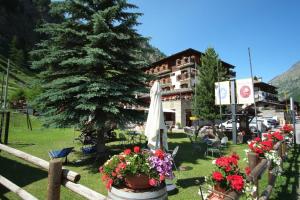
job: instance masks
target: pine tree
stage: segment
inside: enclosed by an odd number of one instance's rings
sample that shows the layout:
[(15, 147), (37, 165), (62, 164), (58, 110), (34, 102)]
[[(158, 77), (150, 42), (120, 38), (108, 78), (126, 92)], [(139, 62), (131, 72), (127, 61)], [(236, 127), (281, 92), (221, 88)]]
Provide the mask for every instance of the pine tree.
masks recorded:
[(230, 72), (227, 68), (223, 67), (218, 55), (213, 48), (207, 48), (203, 56), (201, 56), (200, 65), (198, 65), (198, 69), (197, 82), (193, 98), (193, 114), (198, 117), (212, 122), (214, 125), (214, 120), (220, 118), (219, 106), (215, 104), (215, 82), (226, 80), (228, 80)]
[(62, 23), (47, 23), (37, 30), (46, 35), (47, 39), (38, 44), (38, 48), (31, 52), (34, 59), (33, 66), (41, 71), (43, 94), (36, 100), (45, 118), (44, 124), (48, 126), (61, 127), (77, 126), (83, 130), (89, 119), (98, 137), (98, 151), (102, 151), (105, 143), (103, 136), (113, 123), (123, 123), (136, 120), (137, 112), (125, 107), (141, 105), (140, 99), (134, 98), (136, 94), (145, 91), (146, 77), (143, 72), (144, 60), (140, 59), (142, 50), (139, 45), (146, 39), (136, 32), (135, 28), (138, 24), (137, 19), (141, 14), (130, 11), (137, 8), (134, 4), (129, 4), (126, 0), (67, 0), (59, 2), (53, 2), (51, 6), (51, 13), (62, 18)]
[(12, 40), (9, 46), (9, 59), (10, 57), (11, 61), (13, 61), (16, 66), (21, 68), (24, 63), (25, 58), (24, 57), (24, 53), (22, 49), (17, 46), (19, 46), (18, 43), (17, 38), (15, 35), (12, 39)]

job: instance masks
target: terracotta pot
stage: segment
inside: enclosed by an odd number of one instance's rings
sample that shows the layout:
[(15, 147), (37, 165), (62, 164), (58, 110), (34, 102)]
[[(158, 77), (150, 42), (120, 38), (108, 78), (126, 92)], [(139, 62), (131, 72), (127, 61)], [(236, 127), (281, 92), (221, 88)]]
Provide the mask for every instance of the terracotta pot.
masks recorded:
[(215, 186), (214, 184), (214, 190), (219, 191), (217, 192), (225, 193), (226, 191), (226, 189), (221, 187), (220, 184), (216, 184)]
[(221, 187), (219, 184), (215, 184), (217, 185), (214, 185), (214, 190), (218, 192), (213, 192), (206, 198), (209, 200), (224, 200), (225, 196), (225, 195), (222, 194), (226, 194), (226, 189)]
[(139, 175), (127, 175), (125, 178), (125, 185), (130, 188), (133, 189), (147, 189), (152, 187), (149, 183), (149, 177), (147, 175), (141, 174), (137, 174)]

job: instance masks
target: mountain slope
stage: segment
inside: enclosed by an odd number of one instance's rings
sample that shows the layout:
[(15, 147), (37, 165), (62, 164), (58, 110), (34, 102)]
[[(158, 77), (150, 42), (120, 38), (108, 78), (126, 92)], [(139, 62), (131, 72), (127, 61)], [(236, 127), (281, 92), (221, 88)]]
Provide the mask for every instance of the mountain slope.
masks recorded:
[(277, 87), (278, 87), (279, 96), (282, 98), (286, 97), (285, 96), (285, 92), (287, 97), (292, 97), (296, 99), (294, 100), (300, 101), (300, 61), (299, 61), (293, 65), (289, 70), (278, 76), (277, 76), (270, 81), (271, 84)]

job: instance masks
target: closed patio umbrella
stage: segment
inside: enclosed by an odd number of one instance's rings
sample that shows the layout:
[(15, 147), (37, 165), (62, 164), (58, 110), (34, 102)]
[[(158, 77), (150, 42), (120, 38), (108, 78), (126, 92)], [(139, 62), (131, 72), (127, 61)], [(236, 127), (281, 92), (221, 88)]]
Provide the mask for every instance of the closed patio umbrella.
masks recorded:
[(163, 129), (163, 146), (165, 150), (168, 150), (167, 135), (167, 128), (164, 122), (164, 118), (162, 105), (161, 98), (161, 88), (158, 81), (155, 81), (152, 87), (151, 86), (150, 95), (151, 101), (146, 124), (145, 131), (145, 135), (147, 136), (148, 140), (148, 147), (153, 150), (159, 148), (160, 146), (160, 129)]

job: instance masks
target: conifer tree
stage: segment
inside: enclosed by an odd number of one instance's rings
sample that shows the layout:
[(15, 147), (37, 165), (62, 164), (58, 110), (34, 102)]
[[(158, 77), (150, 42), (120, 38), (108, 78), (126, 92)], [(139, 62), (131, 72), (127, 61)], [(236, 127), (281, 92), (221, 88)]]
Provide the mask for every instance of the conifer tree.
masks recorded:
[(18, 43), (17, 38), (16, 36), (13, 36), (12, 40), (9, 46), (9, 59), (10, 57), (11, 61), (13, 61), (16, 66), (17, 64), (17, 67), (21, 68), (24, 63), (25, 59), (24, 57), (24, 53), (22, 49), (18, 47)]
[(202, 119), (210, 121), (214, 124), (214, 120), (220, 118), (219, 111), (219, 106), (215, 104), (215, 82), (227, 80), (229, 79), (229, 73), (230, 73), (229, 69), (225, 68), (222, 64), (217, 54), (213, 48), (207, 48), (203, 56), (201, 56), (200, 65), (198, 65), (198, 70), (197, 81), (195, 91), (193, 97), (193, 114), (198, 117)]
[(48, 38), (37, 45), (37, 49), (31, 52), (34, 59), (33, 66), (41, 72), (43, 92), (37, 100), (45, 119), (44, 124), (48, 126), (62, 127), (77, 126), (83, 130), (87, 123), (92, 125), (98, 137), (98, 151), (103, 151), (105, 144), (103, 134), (109, 129), (113, 123), (123, 123), (136, 120), (137, 112), (125, 106), (140, 106), (140, 100), (135, 98), (136, 94), (145, 91), (146, 77), (141, 69), (145, 64), (140, 55), (142, 51), (140, 45), (145, 39), (134, 30), (138, 24), (137, 19), (141, 14), (132, 11), (136, 6), (124, 0), (66, 0), (58, 2), (52, 2), (51, 11), (53, 15), (61, 17), (61, 23), (48, 23), (37, 29)]

